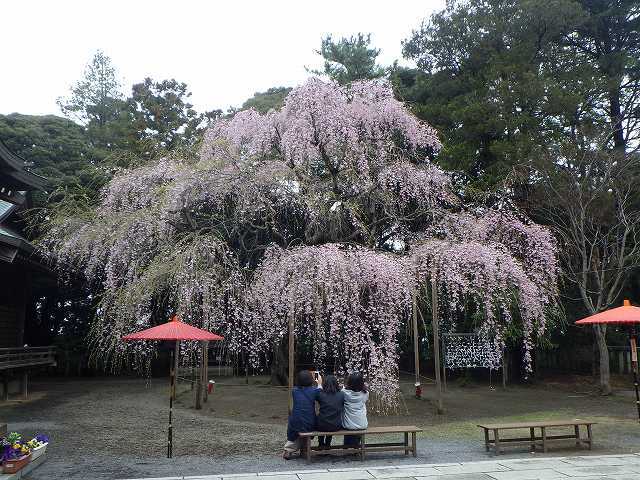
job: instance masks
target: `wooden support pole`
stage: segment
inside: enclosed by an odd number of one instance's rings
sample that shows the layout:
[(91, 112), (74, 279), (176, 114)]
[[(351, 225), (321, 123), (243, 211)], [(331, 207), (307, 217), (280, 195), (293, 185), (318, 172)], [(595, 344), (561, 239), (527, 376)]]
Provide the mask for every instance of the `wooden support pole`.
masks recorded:
[(203, 382), (203, 388), (204, 402), (207, 402), (208, 398), (208, 384), (209, 380), (208, 365), (208, 361), (209, 343), (207, 340), (204, 344), (204, 349)]
[[(419, 347), (418, 324), (417, 319), (418, 315), (417, 308), (418, 310), (417, 299), (417, 286), (413, 293), (413, 312), (412, 319), (413, 337), (414, 355), (415, 375), (415, 379), (416, 393), (418, 388), (420, 385), (420, 372), (419, 351)], [(415, 394), (418, 396), (418, 393)]]
[(249, 366), (248, 357), (246, 353), (247, 352), (243, 352), (243, 360), (245, 371), (245, 381), (246, 385), (249, 385)]
[(3, 376), (3, 398), (4, 402), (9, 401), (9, 373), (5, 372)]
[(507, 377), (507, 369), (506, 352), (506, 348), (503, 348), (502, 357), (502, 383), (503, 389), (506, 389)]
[(195, 409), (197, 410), (202, 409), (202, 392), (204, 369), (204, 358), (205, 342), (201, 340), (200, 344), (200, 348), (198, 354), (198, 364), (196, 377), (195, 398)]
[(289, 316), (288, 329), (289, 336), (288, 341), (288, 382), (289, 402), (289, 406), (288, 410), (290, 414), (293, 407), (293, 402), (292, 391), (294, 384), (295, 367), (294, 358), (295, 354), (294, 329), (294, 321), (293, 308), (292, 308)]
[(443, 391), (446, 392), (447, 390), (447, 371), (446, 373), (447, 367), (446, 348), (446, 344), (445, 337), (444, 336), (443, 341), (442, 351), (444, 357), (442, 363), (442, 373), (443, 387)]
[(436, 387), (437, 409), (437, 413), (440, 414), (444, 413), (442, 396), (441, 373), (440, 355), (439, 332), (439, 320), (438, 301), (437, 284), (434, 276), (432, 283), (432, 312), (433, 334), (433, 346), (435, 366)]
[(634, 327), (630, 337), (631, 368), (633, 372), (634, 384), (635, 395), (636, 399), (636, 403), (638, 414), (638, 420), (640, 423), (640, 395), (639, 388), (638, 369), (638, 365), (636, 331)]

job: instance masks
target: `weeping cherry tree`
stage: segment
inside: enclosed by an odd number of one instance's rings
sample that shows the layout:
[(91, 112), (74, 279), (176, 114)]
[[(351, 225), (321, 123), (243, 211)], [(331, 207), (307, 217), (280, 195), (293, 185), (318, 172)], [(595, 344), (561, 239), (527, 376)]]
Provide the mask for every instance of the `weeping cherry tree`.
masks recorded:
[(319, 367), (341, 373), (357, 370), (367, 373), (378, 411), (392, 411), (398, 403), (399, 336), (411, 313), (413, 292), (428, 283), (442, 292), (444, 310), (452, 314), (474, 308), (484, 319), (478, 327), (501, 347), (507, 326), (521, 322), (527, 369), (533, 340), (545, 330), (545, 311), (555, 300), (557, 267), (555, 242), (547, 230), (532, 223), (513, 208), (492, 209), (463, 203), (449, 176), (432, 162), (441, 146), (435, 131), (395, 100), (390, 84), (381, 80), (356, 82), (342, 86), (312, 78), (289, 94), (281, 110), (261, 114), (250, 109), (227, 119), (219, 119), (208, 129), (196, 156), (163, 158), (115, 177), (103, 192), (99, 206), (71, 217), (56, 216), (44, 241), (63, 275), (84, 275), (88, 291), (100, 299), (89, 337), (96, 358), (117, 369), (129, 361), (148, 366), (152, 350), (118, 341), (122, 335), (163, 321), (175, 311), (192, 324), (223, 333), (231, 351), (244, 352), (256, 366), (273, 361), (273, 351), (286, 339), (288, 322), (293, 319), (296, 339)]

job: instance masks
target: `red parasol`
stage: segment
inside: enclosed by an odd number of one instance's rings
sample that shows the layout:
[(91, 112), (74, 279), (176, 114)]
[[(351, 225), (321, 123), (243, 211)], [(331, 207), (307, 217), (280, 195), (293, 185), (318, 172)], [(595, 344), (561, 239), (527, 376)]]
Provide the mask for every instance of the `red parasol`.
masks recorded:
[(174, 315), (170, 321), (164, 324), (160, 325), (138, 332), (124, 336), (122, 339), (126, 341), (137, 340), (154, 340), (177, 341), (182, 340), (205, 341), (210, 341), (223, 340), (223, 337), (207, 331), (192, 326), (181, 321), (177, 315)]
[(216, 341), (225, 339), (221, 336), (189, 325), (181, 321), (177, 315), (174, 315), (169, 322), (138, 332), (124, 336), (121, 340), (128, 341), (153, 340), (164, 341), (175, 341), (175, 355), (173, 351), (171, 355), (170, 382), (170, 400), (167, 453), (168, 458), (172, 458), (172, 417), (173, 399), (175, 395), (175, 379), (178, 362), (179, 344), (180, 340), (203, 341)]
[(638, 364), (636, 334), (636, 324), (640, 324), (640, 307), (636, 307), (631, 305), (630, 301), (625, 299), (623, 306), (615, 308), (595, 314), (575, 322), (577, 325), (598, 324), (613, 324), (634, 326), (629, 331), (632, 366), (634, 377), (634, 383), (639, 421), (640, 419), (640, 397), (638, 379)]
[(624, 300), (624, 305), (620, 307), (615, 308), (599, 313), (574, 322), (579, 325), (588, 324), (633, 324), (640, 323), (640, 307), (632, 306), (629, 300)]

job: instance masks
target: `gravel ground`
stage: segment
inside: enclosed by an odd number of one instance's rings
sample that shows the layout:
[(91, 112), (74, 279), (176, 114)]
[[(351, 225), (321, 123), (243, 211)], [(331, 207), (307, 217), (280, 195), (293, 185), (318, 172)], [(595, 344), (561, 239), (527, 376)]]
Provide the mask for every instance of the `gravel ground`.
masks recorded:
[[(104, 378), (89, 380), (43, 379), (33, 382), (31, 400), (0, 403), (0, 420), (8, 422), (10, 430), (20, 431), (27, 435), (42, 432), (52, 436), (46, 462), (27, 477), (31, 479), (121, 479), (125, 478), (272, 471), (334, 466), (363, 466), (355, 457), (319, 457), (310, 465), (299, 458), (287, 462), (279, 458), (285, 435), (287, 390), (263, 385), (240, 386), (240, 379), (223, 379), (202, 410), (193, 409), (191, 391), (183, 385), (174, 413), (174, 459), (166, 459), (166, 428), (168, 411), (167, 380)], [(388, 417), (370, 416), (370, 425), (415, 424), (425, 429), (418, 441), (418, 459), (395, 454), (370, 454), (365, 464), (369, 466), (483, 460), (492, 458), (484, 450), (481, 431), (475, 426), (477, 422), (496, 420), (505, 421), (588, 417), (600, 422), (594, 429), (595, 445), (592, 454), (640, 452), (640, 433), (635, 415), (635, 406), (626, 392), (609, 397), (601, 397), (590, 392), (589, 384), (565, 380), (538, 386), (516, 386), (491, 390), (486, 386), (450, 387), (444, 398), (446, 415), (436, 415), (430, 399), (419, 401), (412, 397), (410, 382), (403, 386), (405, 403), (402, 414)], [(577, 454), (570, 441), (565, 448), (561, 444), (549, 451), (549, 456)], [(527, 451), (514, 449), (500, 458), (519, 458), (532, 456)], [(256, 377), (252, 382), (265, 381)]]

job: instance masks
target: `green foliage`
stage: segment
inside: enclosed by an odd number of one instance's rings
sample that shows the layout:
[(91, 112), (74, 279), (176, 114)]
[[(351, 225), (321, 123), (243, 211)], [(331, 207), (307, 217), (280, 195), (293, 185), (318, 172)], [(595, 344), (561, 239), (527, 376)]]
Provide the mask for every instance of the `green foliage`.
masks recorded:
[(555, 149), (558, 144), (568, 140), (588, 147), (589, 139), (603, 131), (609, 131), (610, 144), (622, 149), (637, 144), (640, 89), (639, 73), (640, 43), (638, 36), (640, 9), (637, 2), (625, 1), (516, 0), (504, 1), (457, 0), (448, 3), (447, 8), (423, 23), (404, 44), (404, 55), (417, 63), (418, 69), (395, 69), (392, 76), (400, 96), (413, 104), (416, 114), (428, 121), (442, 133), (445, 147), (439, 160), (449, 168), (465, 172), (472, 188), (491, 191), (511, 173), (514, 167)]
[(132, 118), (133, 126), (138, 144), (137, 149), (147, 153), (162, 150), (171, 150), (180, 144), (189, 145), (195, 144), (202, 132), (202, 128), (207, 116), (194, 111), (192, 104), (188, 101), (191, 94), (186, 84), (172, 79), (157, 82), (148, 77), (143, 82), (133, 85), (131, 97), (127, 101), (127, 106)]
[(417, 63), (419, 70), (398, 70), (393, 76), (401, 96), (413, 103), (416, 114), (430, 122), (443, 134), (445, 147), (440, 159), (447, 167), (465, 172), (472, 178), (472, 188), (491, 189), (508, 175), (513, 166), (533, 156), (558, 124), (563, 122), (562, 115), (572, 116), (574, 104), (557, 84), (556, 71), (547, 67), (554, 52), (554, 46), (568, 26), (579, 18), (579, 12), (570, 2), (472, 1), (452, 1), (445, 10), (434, 15), (404, 43), (404, 55)]
[(9, 115), (0, 115), (0, 136), (11, 150), (33, 164), (31, 168), (34, 172), (47, 178), (52, 189), (87, 188), (96, 192), (110, 177), (104, 171), (95, 166), (105, 158), (102, 150), (94, 148), (89, 140), (83, 127), (67, 119), (51, 115), (43, 116), (33, 116), (14, 113)]
[(345, 84), (355, 80), (377, 78), (385, 75), (385, 69), (375, 64), (381, 50), (371, 47), (371, 34), (358, 33), (357, 35), (335, 41), (330, 34), (322, 39), (321, 48), (316, 52), (324, 58), (324, 70), (311, 72), (318, 75), (325, 75), (340, 84)]
[(116, 71), (112, 64), (111, 59), (100, 50), (98, 50), (90, 63), (86, 66), (83, 77), (71, 89), (71, 96), (67, 98), (60, 97), (57, 102), (64, 114), (73, 117), (82, 124), (87, 125), (93, 122), (103, 126), (113, 118), (113, 105), (115, 100), (122, 100), (121, 85), (116, 76)]
[(292, 89), (289, 87), (273, 87), (264, 92), (257, 92), (250, 98), (244, 102), (240, 110), (246, 110), (252, 108), (262, 114), (266, 113), (272, 109), (278, 110), (283, 106), (284, 100), (288, 94)]
[(57, 102), (63, 114), (85, 126), (89, 138), (95, 147), (109, 149), (126, 147), (125, 139), (129, 136), (124, 134), (129, 124), (126, 105), (121, 89), (121, 85), (117, 77), (115, 68), (112, 64), (111, 59), (99, 49), (86, 67), (83, 76), (71, 89), (70, 96), (58, 98)]
[(99, 50), (87, 66), (83, 76), (71, 89), (71, 95), (67, 98), (59, 98), (58, 102), (63, 114), (82, 124), (85, 128), (86, 136), (94, 148), (104, 150), (102, 157), (117, 154), (119, 164), (125, 167), (132, 166), (126, 162), (129, 153), (143, 158), (153, 157), (182, 145), (189, 147), (195, 144), (200, 138), (204, 124), (209, 120), (222, 116), (220, 110), (199, 114), (189, 101), (191, 94), (186, 84), (173, 79), (158, 81), (146, 77), (142, 82), (133, 85), (131, 95), (125, 98), (110, 58)]

